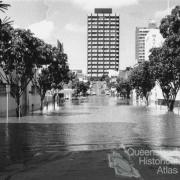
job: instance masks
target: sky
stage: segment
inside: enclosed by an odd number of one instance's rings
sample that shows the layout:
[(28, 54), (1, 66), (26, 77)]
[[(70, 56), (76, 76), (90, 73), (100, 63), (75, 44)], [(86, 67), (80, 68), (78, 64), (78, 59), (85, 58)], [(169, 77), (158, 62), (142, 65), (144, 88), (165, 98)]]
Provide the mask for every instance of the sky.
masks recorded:
[[(150, 20), (155, 20), (158, 25), (163, 17), (168, 14), (168, 0), (4, 0), (3, 2), (11, 5), (5, 15), (9, 17), (14, 21), (13, 27), (29, 29), (39, 38), (43, 39), (44, 41), (53, 45), (56, 45), (57, 39), (63, 43), (65, 52), (68, 54), (68, 60), (71, 69), (82, 69), (86, 74), (87, 66), (87, 15), (94, 12), (94, 8), (113, 8), (113, 13), (120, 14), (120, 69), (123, 69), (128, 66), (133, 66), (135, 63), (135, 28), (147, 26)], [(179, 0), (170, 0), (169, 7), (171, 9), (180, 4)], [(0, 11), (0, 17), (4, 16)]]

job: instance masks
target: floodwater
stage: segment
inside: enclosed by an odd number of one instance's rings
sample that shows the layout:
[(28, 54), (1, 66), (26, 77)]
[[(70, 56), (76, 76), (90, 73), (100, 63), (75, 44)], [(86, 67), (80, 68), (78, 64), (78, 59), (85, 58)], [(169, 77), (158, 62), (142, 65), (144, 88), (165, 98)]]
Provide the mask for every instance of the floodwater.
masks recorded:
[(176, 149), (180, 147), (180, 116), (172, 113), (168, 113), (158, 107), (150, 107), (127, 105), (119, 105), (117, 102), (117, 98), (104, 96), (94, 96), (82, 101), (67, 101), (61, 106), (51, 106), (44, 108), (43, 115), (39, 110), (20, 119), (13, 117), (9, 117), (8, 124), (6, 119), (2, 118), (0, 120), (0, 168), (4, 167), (10, 164), (26, 161), (37, 155), (49, 152), (53, 153), (57, 152), (72, 151), (101, 150), (135, 146), (142, 144), (149, 146), (152, 149), (161, 148), (171, 150)]

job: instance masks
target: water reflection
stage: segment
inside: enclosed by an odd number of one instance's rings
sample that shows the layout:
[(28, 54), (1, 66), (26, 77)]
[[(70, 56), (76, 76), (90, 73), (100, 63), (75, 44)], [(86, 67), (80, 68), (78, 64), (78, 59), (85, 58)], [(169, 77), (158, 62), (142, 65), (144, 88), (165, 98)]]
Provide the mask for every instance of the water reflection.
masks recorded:
[(163, 114), (154, 114), (154, 112), (148, 112), (148, 113), (144, 119), (139, 119), (138, 129), (139, 127), (141, 130), (141, 132), (147, 141), (148, 142), (152, 144), (152, 146), (180, 146), (180, 127), (179, 116), (175, 115), (174, 113), (170, 113), (166, 112)]
[[(2, 167), (10, 163), (23, 162), (39, 153), (63, 151), (75, 151), (109, 149), (119, 148), (123, 144), (126, 146), (133, 146), (143, 144), (148, 144), (151, 146), (180, 146), (180, 125), (179, 116), (172, 114), (166, 113), (163, 111), (160, 112), (155, 109), (137, 106), (117, 105), (116, 98), (106, 97), (92, 97), (84, 102), (78, 102), (78, 104), (70, 102), (66, 102), (63, 106), (55, 106), (55, 109), (49, 105), (48, 109), (44, 109), (44, 116), (41, 116), (41, 111), (34, 112), (33, 116), (29, 115), (22, 118), (20, 122), (15, 118), (9, 118), (9, 124), (5, 123), (0, 123), (0, 166)], [(5, 122), (2, 118), (0, 122)]]

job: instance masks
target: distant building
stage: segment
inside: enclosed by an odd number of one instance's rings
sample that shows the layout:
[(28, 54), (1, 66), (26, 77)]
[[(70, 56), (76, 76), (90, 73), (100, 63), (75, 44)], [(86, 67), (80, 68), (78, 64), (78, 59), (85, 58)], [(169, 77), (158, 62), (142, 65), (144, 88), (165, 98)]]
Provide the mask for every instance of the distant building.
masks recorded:
[(131, 72), (132, 68), (128, 67), (124, 70), (119, 70), (119, 73), (118, 78), (122, 79), (127, 80)]
[(87, 70), (89, 77), (93, 77), (100, 78), (104, 75), (108, 75), (108, 70), (113, 70), (118, 71), (119, 67), (119, 23), (120, 19), (118, 14), (114, 14), (112, 13), (112, 9), (104, 8), (96, 8), (94, 14), (92, 14), (88, 15), (88, 38), (87, 42), (88, 42), (87, 48), (88, 48), (87, 66)]
[(164, 39), (160, 33), (160, 30), (158, 29), (150, 29), (146, 36), (145, 37), (145, 60), (149, 60), (150, 50), (153, 48), (161, 47), (164, 41)]
[(79, 80), (80, 81), (87, 82), (88, 80), (88, 78), (86, 74), (84, 74), (82, 70), (78, 69), (74, 70), (71, 71), (76, 75), (76, 76)]
[(139, 63), (145, 61), (145, 38), (147, 34), (148, 34), (150, 30), (154, 29), (158, 29), (156, 23), (153, 21), (151, 21), (148, 26), (149, 27), (136, 27), (135, 42), (135, 52), (136, 63)]
[(118, 71), (113, 70), (109, 70), (108, 72), (108, 76), (111, 77), (117, 77), (119, 73)]

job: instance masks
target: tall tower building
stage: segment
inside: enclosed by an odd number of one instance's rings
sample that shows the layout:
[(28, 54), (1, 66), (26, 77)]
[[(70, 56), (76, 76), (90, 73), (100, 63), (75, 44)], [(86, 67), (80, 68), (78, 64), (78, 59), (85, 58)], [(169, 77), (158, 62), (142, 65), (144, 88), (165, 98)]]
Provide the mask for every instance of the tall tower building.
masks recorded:
[(145, 60), (149, 60), (150, 51), (152, 48), (156, 48), (161, 47), (164, 41), (164, 39), (161, 34), (159, 29), (150, 29), (146, 36), (145, 37)]
[(112, 13), (112, 9), (106, 8), (96, 8), (93, 14), (88, 15), (88, 34), (87, 39), (88, 37), (87, 44), (88, 51), (87, 54), (87, 67), (88, 75), (91, 77), (95, 77), (99, 78), (103, 76), (108, 74), (108, 70), (113, 70), (118, 71), (119, 67), (119, 22), (120, 20), (119, 15), (115, 14)]
[(135, 40), (135, 52), (136, 63), (140, 63), (144, 61), (145, 61), (145, 38), (147, 34), (148, 34), (151, 29), (158, 29), (156, 23), (153, 21), (151, 21), (148, 26), (149, 27), (136, 27)]

